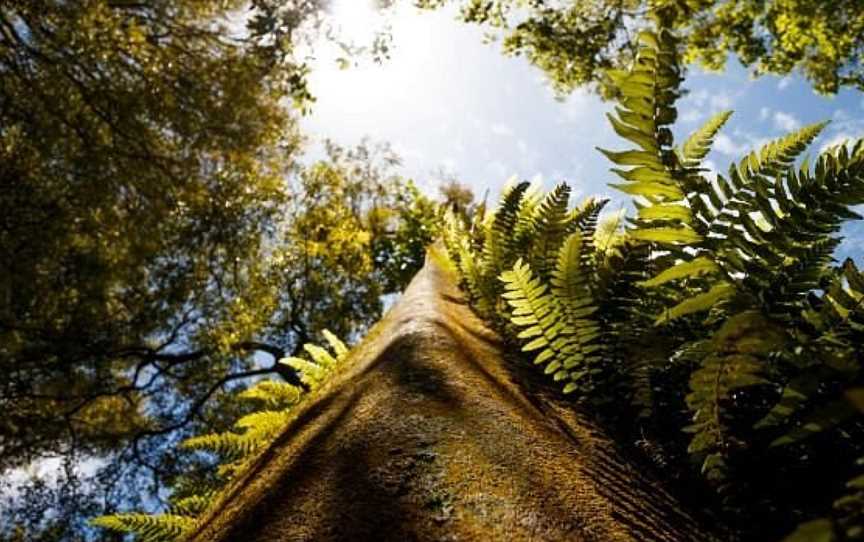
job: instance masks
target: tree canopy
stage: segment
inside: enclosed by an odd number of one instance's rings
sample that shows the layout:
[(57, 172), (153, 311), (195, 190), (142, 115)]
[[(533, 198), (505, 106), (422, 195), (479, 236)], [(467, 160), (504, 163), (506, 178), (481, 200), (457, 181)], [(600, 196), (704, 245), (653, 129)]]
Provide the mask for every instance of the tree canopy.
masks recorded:
[[(380, 316), (383, 294), (398, 291), (422, 261), (422, 247), (432, 234), (435, 206), (395, 171), (399, 160), (387, 147), (366, 143), (348, 150), (329, 143), (320, 162), (301, 164), (298, 115), (313, 100), (293, 48), (321, 25), (320, 2), (111, 2), (107, 1), (5, 2), (0, 9), (0, 319), (0, 409), (0, 473), (49, 456), (64, 460), (71, 484), (52, 490), (44, 485), (15, 487), (16, 506), (4, 507), (4, 526), (19, 524), (43, 507), (84, 509), (95, 486), (111, 502), (145, 497), (135, 483), (150, 479), (149, 494), (184, 467), (165, 451), (179, 436), (203, 424), (217, 429), (227, 413), (237, 412), (226, 391), (264, 374), (297, 382), (295, 371), (275, 361), (296, 351), (324, 326), (352, 338)], [(88, 484), (72, 484), (82, 461), (102, 466)]]
[[(593, 199), (571, 210), (565, 184), (544, 196), (522, 184), (507, 189), (499, 211), (489, 213), (453, 178), (442, 187), (441, 206), (399, 173), (400, 160), (389, 145), (368, 141), (349, 148), (327, 141), (318, 159), (310, 159), (298, 118), (315, 103), (298, 45), (324, 33), (326, 0), (179, 1), (49, 0), (0, 4), (0, 375), (0, 477), (48, 460), (64, 467), (57, 484), (35, 479), (0, 488), (0, 540), (70, 540), (84, 536), (88, 516), (137, 507), (151, 509), (218, 485), (219, 466), (213, 455), (177, 455), (178, 444), (194, 434), (222, 434), (255, 413), (242, 399), (267, 387), (301, 395), (314, 388), (317, 370), (296, 357), (327, 329), (352, 344), (381, 316), (387, 295), (399, 292), (422, 265), (425, 247), (447, 226), (451, 252), (475, 307), (515, 345), (524, 338), (564, 390), (595, 400), (603, 414), (618, 392), (633, 401), (622, 433), (628, 440), (646, 426), (640, 442), (683, 465), (691, 455), (721, 492), (753, 474), (744, 499), (722, 509), (732, 517), (771, 489), (772, 476), (755, 476), (779, 456), (780, 474), (817, 466), (839, 446), (843, 451), (829, 477), (836, 487), (848, 481), (848, 463), (860, 455), (861, 331), (862, 277), (854, 263), (830, 265), (836, 230), (861, 200), (862, 146), (824, 153), (813, 170), (792, 161), (823, 127), (809, 126), (745, 158), (714, 183), (702, 177), (702, 160), (728, 115), (715, 117), (680, 148), (671, 148), (671, 127), (687, 63), (720, 70), (734, 56), (758, 74), (802, 73), (819, 93), (835, 93), (845, 86), (864, 90), (864, 10), (857, 0), (576, 0), (416, 0), (424, 8), (459, 5), (463, 21), (485, 25), (502, 36), (505, 53), (527, 56), (563, 94), (586, 84), (621, 102), (611, 127), (640, 148), (606, 153), (626, 182), (616, 187), (639, 197), (638, 214), (624, 230), (621, 216), (597, 225), (605, 201)], [(823, 510), (836, 493), (811, 500), (799, 491), (798, 502), (775, 507), (765, 532)], [(822, 531), (858, 524), (854, 512), (821, 520)], [(660, 33), (642, 32), (657, 11), (665, 13)], [(753, 424), (755, 413), (772, 422), (767, 434)], [(540, 323), (566, 322), (542, 338)], [(788, 440), (778, 453), (764, 435)], [(373, 54), (386, 54), (387, 42), (375, 40)], [(851, 480), (852, 504), (862, 497)], [(629, 367), (634, 350), (645, 356)], [(350, 54), (364, 49), (341, 43)]]
[(682, 38), (683, 60), (711, 70), (722, 70), (731, 54), (757, 75), (769, 74), (784, 75), (800, 70), (817, 92), (833, 94), (843, 87), (864, 88), (864, 10), (856, 0), (663, 0), (654, 2), (646, 0), (577, 0), (573, 1), (523, 0), (419, 0), (418, 5), (432, 9), (451, 4), (459, 5), (462, 20), (493, 28), (493, 35), (501, 35), (505, 54), (522, 55), (545, 72), (556, 89), (565, 94), (582, 85), (598, 85), (607, 96), (611, 88), (603, 85), (605, 69), (626, 67), (633, 59), (637, 48), (638, 29), (647, 26), (646, 15), (651, 7), (671, 6), (676, 8), (676, 19), (671, 23)]

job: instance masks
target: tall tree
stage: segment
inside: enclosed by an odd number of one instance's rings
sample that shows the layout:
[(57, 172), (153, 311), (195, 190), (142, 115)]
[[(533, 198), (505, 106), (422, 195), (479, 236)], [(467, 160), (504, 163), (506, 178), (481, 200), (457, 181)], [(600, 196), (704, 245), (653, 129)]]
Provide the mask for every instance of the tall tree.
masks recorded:
[[(128, 482), (144, 473), (156, 483), (179, 469), (176, 459), (161, 452), (196, 423), (218, 424), (227, 407), (216, 401), (223, 390), (249, 378), (271, 373), (291, 379), (293, 373), (274, 362), (319, 327), (326, 310), (339, 310), (345, 317), (336, 329), (351, 335), (379, 315), (386, 251), (375, 244), (398, 228), (400, 210), (414, 204), (389, 162), (379, 164), (377, 151), (333, 151), (326, 163), (304, 168), (296, 162), (300, 143), (295, 111), (311, 102), (303, 64), (295, 59), (294, 45), (303, 33), (319, 25), (322, 2), (162, 1), (51, 0), (44, 2), (4, 2), (0, 7), (0, 278), (0, 474), (48, 456), (63, 458), (70, 480), (82, 476), (81, 461), (102, 466), (94, 479), (107, 499), (126, 480), (125, 497), (135, 492)], [(67, 498), (35, 486), (16, 495), (43, 495), (30, 504), (74, 509), (85, 505), (82, 493), (94, 489), (86, 484), (71, 488)], [(329, 222), (334, 229), (311, 240), (303, 224)], [(323, 250), (329, 244), (345, 241), (339, 252)]]
[[(522, 55), (547, 73), (555, 88), (565, 94), (582, 85), (602, 83), (604, 69), (626, 67), (633, 58), (637, 45), (637, 29), (645, 26), (649, 8), (672, 4), (679, 9), (673, 24), (683, 38), (684, 59), (712, 70), (723, 69), (730, 53), (734, 55), (755, 74), (785, 75), (798, 70), (810, 81), (816, 91), (831, 94), (846, 86), (864, 90), (864, 6), (856, 0), (493, 0), (418, 0), (420, 7), (437, 8), (447, 4), (459, 4), (463, 21), (490, 26), (503, 36), (503, 48), (506, 54)], [(601, 88), (606, 94), (612, 89)]]
[[(357, 337), (381, 315), (383, 295), (400, 290), (422, 264), (423, 251), (434, 235), (437, 207), (394, 171), (399, 159), (384, 145), (364, 144), (349, 150), (328, 142), (326, 157), (310, 165), (294, 164), (285, 174), (286, 195), (261, 242), (241, 261), (224, 263), (224, 272), (214, 268), (198, 305), (189, 304), (179, 318), (168, 320), (158, 339), (145, 339), (140, 347), (128, 350), (121, 360), (104, 360), (115, 379), (114, 387), (97, 388), (90, 382), (62, 390), (63, 396), (44, 398), (31, 388), (9, 399), (9, 409), (27, 430), (6, 440), (31, 458), (51, 453), (66, 459), (70, 469), (54, 493), (40, 479), (17, 489), (2, 521), (11, 526), (40, 527), (29, 519), (46, 506), (62, 509), (66, 523), (117, 507), (160, 495), (163, 485), (196, 469), (205, 478), (213, 473), (213, 462), (180, 457), (174, 451), (177, 441), (195, 432), (218, 430), (231, 424), (243, 407), (236, 400), (236, 391), (263, 376), (299, 384), (294, 370), (276, 362), (301, 351), (302, 345), (328, 328), (346, 337)], [(72, 470), (82, 461), (98, 464), (94, 476)], [(63, 424), (78, 438), (67, 443), (54, 431)], [(87, 497), (96, 488), (105, 495), (102, 503)], [(70, 536), (63, 522), (46, 526)], [(90, 362), (83, 360), (73, 369), (87, 371)], [(82, 435), (79, 426), (93, 430)], [(31, 537), (44, 528), (26, 532)], [(27, 411), (16, 404), (32, 405)], [(34, 449), (44, 441), (46, 448)]]

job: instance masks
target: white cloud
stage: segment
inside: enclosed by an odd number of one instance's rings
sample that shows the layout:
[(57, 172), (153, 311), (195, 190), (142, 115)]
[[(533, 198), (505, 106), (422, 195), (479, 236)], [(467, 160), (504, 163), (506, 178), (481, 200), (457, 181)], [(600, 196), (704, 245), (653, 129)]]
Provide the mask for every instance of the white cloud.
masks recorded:
[(504, 123), (500, 122), (496, 122), (491, 125), (491, 130), (493, 134), (504, 137), (509, 137), (513, 136), (515, 132), (512, 127)]
[(856, 140), (857, 138), (862, 136), (857, 137), (850, 133), (846, 132), (840, 132), (827, 141), (822, 145), (820, 149), (820, 153), (826, 151), (828, 148), (843, 144), (848, 144)]
[(495, 183), (500, 183), (511, 174), (512, 174), (513, 170), (501, 161), (495, 160), (487, 164), (485, 168), (489, 173), (493, 179), (496, 179)]
[(681, 115), (680, 120), (686, 123), (695, 123), (703, 118), (703, 114), (698, 109), (694, 107), (695, 108), (689, 108)]
[(778, 90), (783, 90), (787, 88), (791, 83), (791, 78), (787, 76), (782, 78), (778, 81), (777, 86)]
[(746, 145), (734, 142), (729, 136), (723, 133), (717, 135), (715, 140), (714, 149), (719, 152), (728, 155), (736, 156), (741, 155), (747, 151), (747, 147)]
[(759, 117), (761, 121), (764, 121), (768, 119), (770, 115), (771, 111), (771, 109), (767, 107), (762, 107), (760, 110)]
[(591, 95), (585, 90), (580, 88), (576, 90), (562, 101), (559, 106), (562, 113), (558, 119), (558, 123), (568, 123), (584, 121), (594, 115), (596, 111), (598, 103), (597, 98)]
[(710, 99), (710, 103), (712, 110), (727, 110), (731, 108), (734, 102), (734, 100), (732, 96), (724, 91), (720, 91), (717, 93), (712, 95)]
[(775, 127), (780, 130), (789, 131), (797, 130), (801, 125), (800, 121), (793, 115), (782, 111), (775, 111), (773, 118), (773, 122)]

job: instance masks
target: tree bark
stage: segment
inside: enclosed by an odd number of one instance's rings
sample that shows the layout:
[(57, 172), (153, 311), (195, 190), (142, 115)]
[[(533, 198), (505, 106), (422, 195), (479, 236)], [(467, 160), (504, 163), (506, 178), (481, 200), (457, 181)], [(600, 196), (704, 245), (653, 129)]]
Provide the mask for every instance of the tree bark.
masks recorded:
[(455, 277), (433, 253), (401, 298), (352, 353), (345, 371), (299, 410), (296, 418), (254, 466), (232, 484), (190, 539), (196, 541), (350, 541), (529, 540), (665, 541), (714, 540), (650, 474), (630, 463), (611, 440), (584, 415), (525, 393), (505, 361), (502, 343), (471, 311), (455, 284)]

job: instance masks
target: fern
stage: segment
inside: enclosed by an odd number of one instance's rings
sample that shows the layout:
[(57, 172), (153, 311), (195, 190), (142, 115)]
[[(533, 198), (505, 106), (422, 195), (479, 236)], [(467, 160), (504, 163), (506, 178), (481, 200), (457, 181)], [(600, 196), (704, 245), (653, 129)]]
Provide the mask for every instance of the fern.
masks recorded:
[(503, 295), (512, 309), (511, 321), (515, 325), (524, 329), (516, 337), (526, 341), (523, 350), (527, 352), (539, 351), (534, 360), (535, 364), (545, 364), (545, 373), (551, 375), (556, 382), (565, 380), (564, 393), (570, 393), (578, 389), (584, 378), (591, 373), (598, 358), (599, 342), (599, 328), (589, 317), (596, 309), (592, 304), (590, 296), (579, 273), (579, 249), (581, 242), (579, 234), (572, 234), (561, 249), (551, 288), (533, 273), (529, 265), (518, 260), (512, 270), (502, 273), (500, 279), (504, 283), (506, 291)]
[[(816, 540), (830, 542), (838, 542), (846, 540), (860, 540), (864, 535), (864, 475), (858, 475), (849, 480), (846, 484), (846, 494), (834, 501), (832, 517), (824, 517), (808, 521), (798, 526), (783, 542), (808, 542)], [(864, 457), (858, 460), (859, 465), (864, 464)]]
[(614, 151), (600, 149), (621, 181), (611, 186), (631, 196), (636, 210), (621, 232), (613, 225), (614, 244), (597, 240), (598, 217), (605, 200), (588, 200), (583, 206), (568, 210), (569, 188), (562, 183), (544, 196), (525, 184), (509, 187), (496, 211), (475, 219), (472, 233), (454, 232), (447, 244), (475, 308), (510, 340), (519, 343), (563, 388), (597, 404), (619, 398), (623, 383), (639, 422), (623, 421), (626, 427), (637, 428), (641, 441), (652, 440), (643, 431), (659, 431), (701, 464), (703, 473), (717, 490), (745, 484), (734, 469), (812, 452), (810, 436), (832, 432), (853, 450), (864, 451), (848, 434), (861, 434), (861, 413), (847, 395), (864, 385), (864, 277), (851, 260), (836, 268), (832, 259), (843, 221), (860, 218), (852, 207), (864, 203), (864, 142), (830, 149), (811, 161), (795, 162), (826, 126), (822, 123), (808, 126), (770, 142), (729, 166), (727, 174), (708, 179), (702, 166), (714, 140), (731, 115), (728, 111), (713, 117), (676, 148), (671, 131), (681, 80), (677, 39), (668, 29), (676, 8), (668, 2), (653, 10), (659, 29), (642, 31), (632, 68), (608, 74), (618, 92), (618, 105), (609, 117), (612, 127), (631, 147)]
[(528, 259), (532, 262), (535, 269), (542, 277), (547, 277), (556, 264), (558, 250), (566, 236), (570, 190), (568, 185), (560, 183), (544, 197), (536, 209), (532, 229), (528, 232), (531, 240)]
[(517, 223), (520, 205), (529, 186), (528, 182), (523, 182), (511, 187), (507, 187), (502, 194), (499, 206), (485, 229), (485, 241), (483, 247), (483, 261), (482, 268), (487, 280), (491, 281), (503, 270), (511, 266), (516, 258), (516, 247), (513, 236)]
[(723, 478), (726, 457), (738, 444), (729, 434), (724, 405), (732, 402), (732, 393), (745, 387), (770, 384), (763, 376), (765, 366), (764, 361), (768, 355), (784, 346), (786, 338), (784, 333), (757, 312), (745, 312), (728, 319), (712, 339), (711, 352), (690, 376), (690, 392), (687, 396), (687, 405), (693, 413), (693, 423), (684, 429), (693, 435), (688, 451), (692, 454), (705, 457), (702, 470), (709, 478)]
[(175, 515), (193, 517), (200, 515), (209, 507), (212, 501), (215, 496), (215, 492), (211, 491), (206, 491), (201, 494), (189, 496), (178, 500), (171, 505), (170, 512)]
[[(203, 451), (215, 454), (220, 458), (218, 473), (226, 481), (241, 471), (282, 432), (293, 416), (291, 410), (307, 396), (307, 391), (291, 384), (263, 379), (240, 393), (239, 398), (262, 405), (262, 409), (254, 411), (239, 418), (235, 423), (232, 431), (200, 435), (187, 439), (180, 444), (182, 449)], [(215, 497), (216, 491), (206, 487), (198, 490), (183, 487), (183, 496), (175, 500), (166, 514), (123, 513), (99, 517), (90, 521), (92, 525), (119, 532), (135, 534), (137, 540), (144, 542), (166, 542), (179, 540), (195, 526), (196, 518), (205, 512)], [(323, 334), (332, 352), (314, 344), (304, 344), (303, 349), (312, 360), (296, 357), (290, 357), (280, 361), (296, 369), (311, 392), (324, 383), (348, 357), (348, 347), (327, 329)]]
[(281, 409), (285, 409), (299, 402), (303, 393), (302, 389), (288, 383), (271, 380), (263, 380), (240, 393), (239, 397), (242, 399), (257, 400), (262, 402), (268, 407), (275, 410)]
[(732, 111), (727, 111), (716, 114), (701, 127), (691, 134), (678, 151), (679, 159), (680, 163), (687, 169), (697, 169), (702, 165), (702, 161), (709, 153), (715, 137), (720, 130), (732, 115)]
[(92, 525), (119, 532), (137, 534), (137, 539), (143, 542), (171, 542), (181, 539), (183, 535), (194, 527), (195, 519), (186, 515), (165, 514), (155, 515), (130, 513), (99, 517), (91, 521)]

